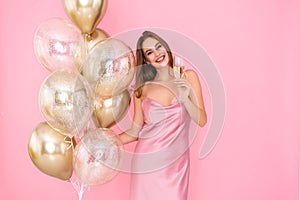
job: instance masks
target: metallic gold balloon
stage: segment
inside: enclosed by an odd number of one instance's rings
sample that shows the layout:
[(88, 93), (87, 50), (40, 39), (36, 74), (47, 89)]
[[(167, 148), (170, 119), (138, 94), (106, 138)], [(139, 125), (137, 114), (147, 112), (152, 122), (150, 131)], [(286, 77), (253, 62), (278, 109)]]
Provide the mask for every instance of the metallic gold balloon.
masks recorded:
[(62, 2), (64, 6), (65, 11), (72, 21), (81, 29), (82, 33), (86, 34), (90, 34), (95, 28), (97, 26), (104, 16), (107, 8), (108, 2), (108, 0), (62, 0)]
[(45, 122), (38, 124), (32, 132), (28, 144), (28, 149), (29, 155), (32, 161), (37, 168), (44, 173), (51, 176), (64, 180), (69, 180), (72, 175), (73, 169), (73, 164), (72, 166), (73, 159), (73, 155), (72, 142), (71, 138), (65, 136), (59, 133), (53, 129)]
[(118, 173), (117, 168), (118, 170), (122, 162), (122, 156), (121, 152), (122, 144), (120, 140), (114, 132), (109, 129), (96, 129), (87, 131), (79, 142), (76, 147), (74, 151), (74, 158), (73, 165), (75, 174), (84, 186), (95, 186), (103, 184), (108, 182), (112, 180)]
[(134, 74), (135, 61), (133, 53), (131, 49), (123, 42), (117, 39), (110, 38), (96, 44), (88, 54), (87, 57), (82, 66), (82, 72), (83, 76), (87, 79), (91, 86), (94, 91), (97, 84), (103, 85), (106, 89), (102, 91), (101, 97), (110, 97), (115, 94), (118, 94), (126, 89), (131, 82), (133, 78)]
[(43, 116), (50, 126), (63, 134), (71, 137), (82, 130), (90, 119), (93, 111), (93, 99), (92, 92), (90, 88), (88, 83), (83, 76), (78, 73), (74, 71), (68, 70), (58, 70), (49, 75), (43, 83), (40, 90), (39, 99), (40, 109)]
[(64, 19), (58, 18), (52, 18), (45, 21), (39, 25), (35, 33), (34, 38), (34, 48), (36, 57), (43, 67), (52, 72), (58, 69), (70, 69), (79, 70), (86, 55), (86, 50), (84, 40), (79, 29), (74, 25), (68, 21)]
[(110, 37), (109, 34), (102, 30), (102, 29), (97, 28), (90, 34), (85, 36), (86, 38), (87, 44), (87, 48), (89, 52), (95, 45), (96, 47), (96, 44)]
[(95, 95), (95, 104), (94, 113), (98, 123), (98, 126), (102, 128), (106, 128), (110, 127), (116, 123), (123, 118), (127, 110), (130, 103), (130, 95), (127, 89), (120, 94), (109, 98), (102, 98), (97, 95), (97, 92)]

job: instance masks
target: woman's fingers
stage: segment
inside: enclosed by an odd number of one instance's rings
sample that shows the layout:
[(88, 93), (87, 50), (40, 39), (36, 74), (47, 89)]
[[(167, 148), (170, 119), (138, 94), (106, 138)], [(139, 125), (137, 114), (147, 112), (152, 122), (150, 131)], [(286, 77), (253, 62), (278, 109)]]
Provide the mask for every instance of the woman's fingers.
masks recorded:
[(173, 82), (179, 87), (183, 87), (190, 88), (191, 87), (189, 83), (184, 79), (177, 79)]

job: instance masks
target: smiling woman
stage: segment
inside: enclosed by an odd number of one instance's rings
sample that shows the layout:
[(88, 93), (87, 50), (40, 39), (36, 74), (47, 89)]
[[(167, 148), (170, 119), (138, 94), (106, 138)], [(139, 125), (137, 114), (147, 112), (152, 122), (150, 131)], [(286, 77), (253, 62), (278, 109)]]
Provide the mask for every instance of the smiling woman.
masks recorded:
[(192, 120), (200, 126), (204, 126), (207, 120), (199, 78), (194, 70), (186, 70), (184, 78), (180, 79), (175, 78), (172, 70), (173, 64), (173, 58), (172, 53), (168, 45), (161, 37), (154, 33), (146, 30), (138, 40), (136, 53), (138, 69), (136, 75), (136, 81), (134, 97), (134, 112), (132, 128), (120, 134), (121, 141), (125, 144), (138, 140), (133, 158), (132, 166), (131, 193), (131, 200), (150, 199), (161, 199), (186, 200), (188, 195), (190, 157), (189, 156), (189, 126)]

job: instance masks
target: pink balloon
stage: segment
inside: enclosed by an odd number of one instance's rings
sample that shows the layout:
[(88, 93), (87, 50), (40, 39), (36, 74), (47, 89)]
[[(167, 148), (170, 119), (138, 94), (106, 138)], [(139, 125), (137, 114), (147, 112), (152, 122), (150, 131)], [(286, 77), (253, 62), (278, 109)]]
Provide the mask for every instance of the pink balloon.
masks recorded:
[(52, 72), (58, 69), (70, 69), (79, 70), (86, 53), (84, 42), (84, 38), (82, 36), (80, 30), (76, 26), (64, 19), (58, 18), (52, 18), (47, 20), (40, 24), (35, 33), (34, 38), (34, 50), (39, 62), (48, 70)]
[(118, 173), (117, 169), (119, 169), (121, 162), (121, 143), (117, 136), (109, 129), (94, 129), (96, 130), (91, 130), (86, 133), (85, 134), (77, 145), (74, 151), (74, 155), (73, 166), (75, 174), (84, 186), (95, 186), (99, 185), (104, 184), (112, 180)]

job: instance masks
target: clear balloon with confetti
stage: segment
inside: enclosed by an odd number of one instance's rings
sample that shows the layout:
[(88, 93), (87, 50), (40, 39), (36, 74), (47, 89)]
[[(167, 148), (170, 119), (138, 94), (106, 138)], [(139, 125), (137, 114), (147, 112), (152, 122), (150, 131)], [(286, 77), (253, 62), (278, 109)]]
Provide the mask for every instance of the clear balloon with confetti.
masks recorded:
[(112, 130), (108, 129), (104, 129), (98, 128), (99, 129), (88, 130), (77, 145), (74, 151), (73, 167), (76, 175), (81, 182), (85, 187), (102, 185), (110, 181), (118, 174), (120, 166), (122, 163), (122, 144), (120, 140), (116, 134)]

